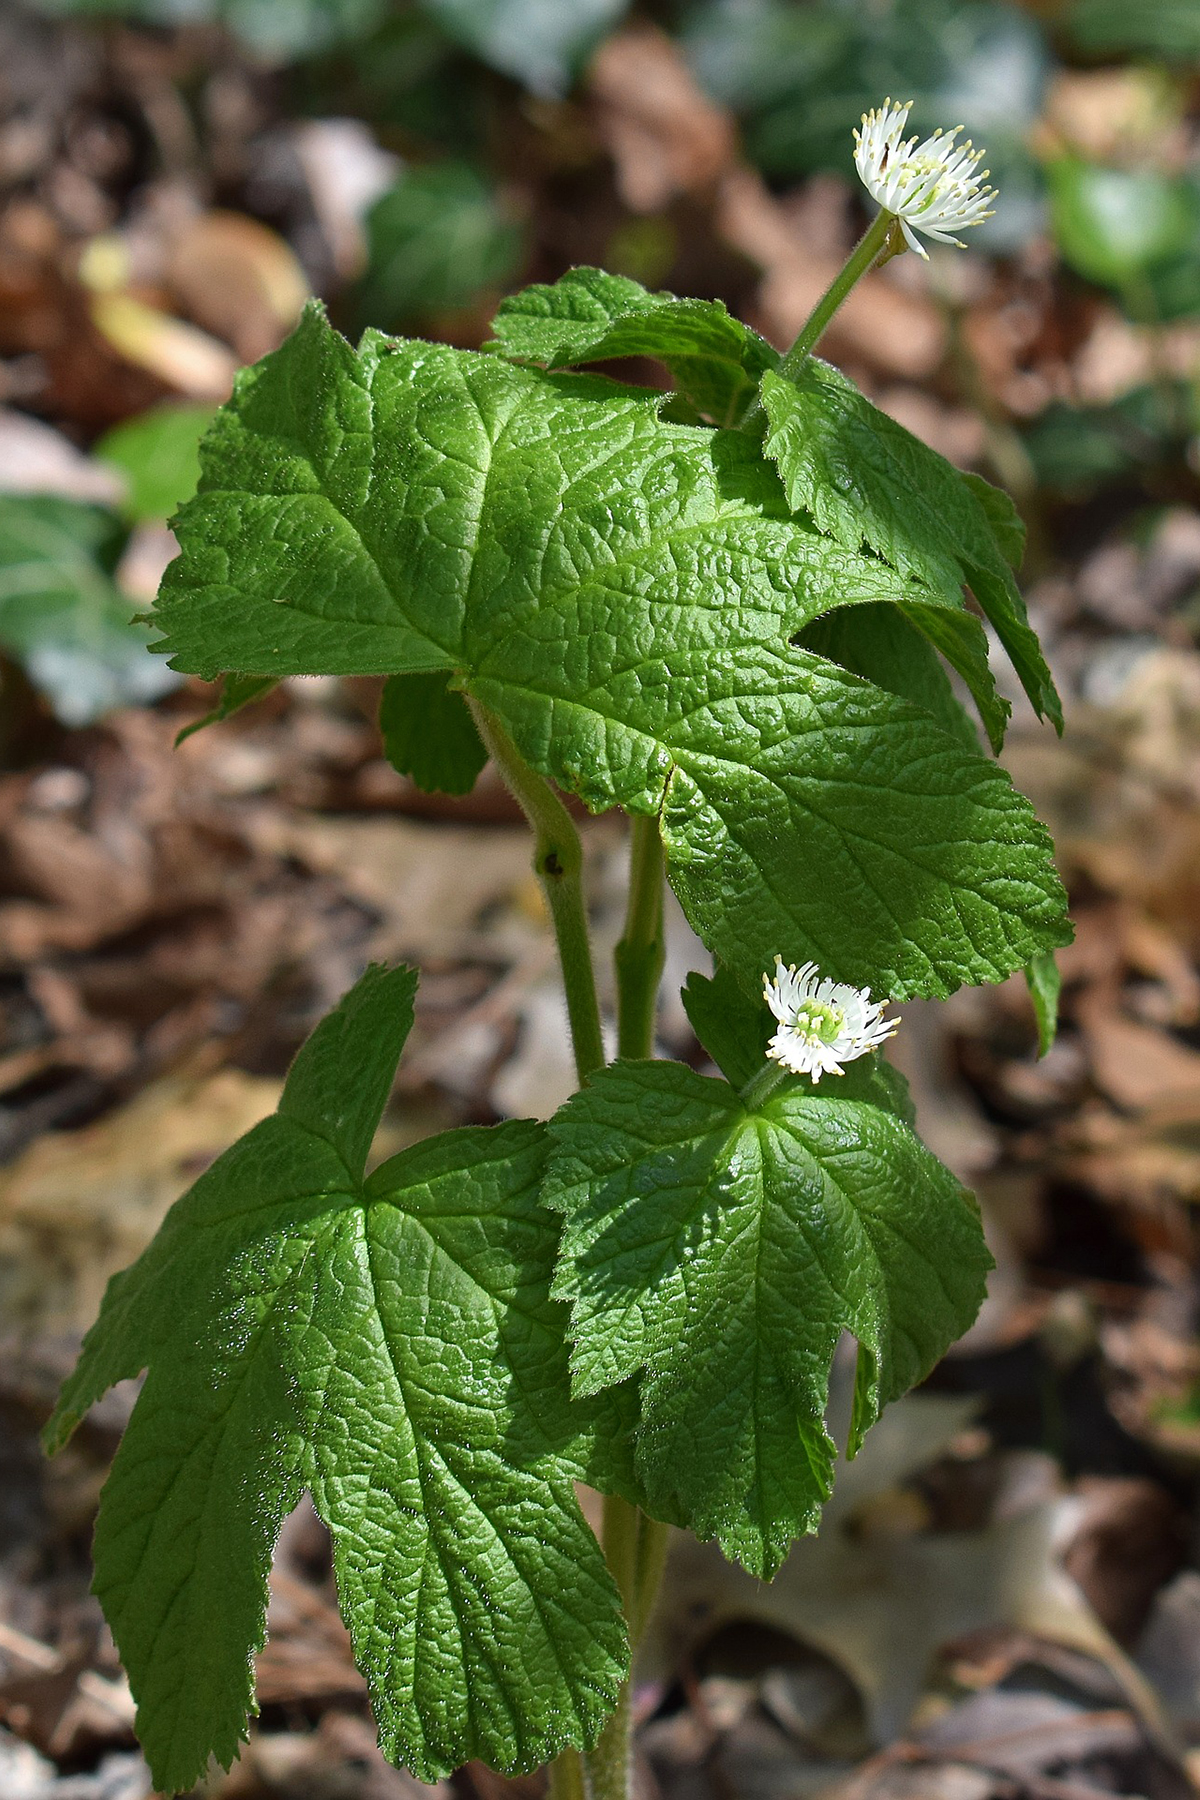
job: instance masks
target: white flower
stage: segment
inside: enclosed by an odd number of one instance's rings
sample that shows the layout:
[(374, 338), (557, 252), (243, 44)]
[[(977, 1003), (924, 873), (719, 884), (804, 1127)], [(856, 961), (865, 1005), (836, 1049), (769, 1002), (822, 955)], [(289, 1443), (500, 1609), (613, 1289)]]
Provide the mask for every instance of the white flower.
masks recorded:
[(768, 1044), (767, 1055), (795, 1074), (810, 1074), (815, 1084), (826, 1073), (842, 1075), (844, 1064), (878, 1047), (896, 1028), (896, 1022), (881, 1018), (886, 1002), (871, 1002), (869, 991), (821, 977), (814, 963), (785, 967), (777, 955), (774, 979), (764, 975), (764, 995), (780, 1027)]
[(894, 106), (889, 98), (881, 109), (863, 115), (862, 130), (854, 130), (856, 168), (867, 190), (881, 208), (899, 218), (904, 236), (910, 247), (927, 260), (927, 253), (914, 234), (914, 229), (941, 242), (963, 246), (953, 233), (980, 223), (991, 215), (990, 202), (996, 198), (996, 190), (981, 186), (989, 171), (976, 172), (984, 152), (973, 148), (970, 140), (955, 144), (961, 125), (949, 131), (938, 130), (920, 144), (915, 135), (905, 143), (901, 137), (913, 102)]

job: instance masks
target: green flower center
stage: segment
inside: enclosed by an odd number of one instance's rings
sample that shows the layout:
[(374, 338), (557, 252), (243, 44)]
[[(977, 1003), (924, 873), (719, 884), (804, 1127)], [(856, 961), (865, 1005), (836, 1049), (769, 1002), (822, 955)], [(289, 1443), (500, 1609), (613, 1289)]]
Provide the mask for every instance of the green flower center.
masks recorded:
[(844, 1029), (844, 1011), (830, 1003), (815, 999), (808, 999), (799, 1006), (792, 1029), (806, 1043), (832, 1044)]

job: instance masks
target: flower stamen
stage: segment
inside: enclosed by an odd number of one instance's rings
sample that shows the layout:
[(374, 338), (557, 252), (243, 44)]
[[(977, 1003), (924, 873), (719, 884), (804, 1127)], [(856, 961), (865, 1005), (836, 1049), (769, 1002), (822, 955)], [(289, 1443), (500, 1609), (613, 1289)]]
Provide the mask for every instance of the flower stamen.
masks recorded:
[(914, 234), (918, 231), (937, 241), (965, 247), (953, 233), (981, 223), (991, 215), (996, 190), (982, 186), (990, 171), (977, 171), (985, 152), (975, 149), (970, 139), (957, 143), (961, 125), (948, 130), (939, 128), (921, 143), (915, 135), (905, 141), (903, 134), (913, 102), (895, 106), (889, 98), (882, 107), (863, 114), (861, 130), (855, 128), (855, 163), (860, 177), (876, 204), (899, 220), (907, 244), (926, 260), (927, 252)]
[(815, 1084), (824, 1073), (842, 1075), (844, 1064), (873, 1050), (896, 1030), (896, 1022), (881, 1018), (887, 1001), (872, 1002), (869, 991), (821, 977), (814, 963), (787, 967), (777, 955), (774, 978), (764, 975), (764, 996), (779, 1025), (767, 1048), (767, 1055), (793, 1073), (810, 1075)]

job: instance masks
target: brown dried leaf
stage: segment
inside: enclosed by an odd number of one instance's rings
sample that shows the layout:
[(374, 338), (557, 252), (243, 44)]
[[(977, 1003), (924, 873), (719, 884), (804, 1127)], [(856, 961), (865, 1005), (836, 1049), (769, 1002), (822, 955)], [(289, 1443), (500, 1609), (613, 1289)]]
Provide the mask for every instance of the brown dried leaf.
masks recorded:
[(166, 271), (167, 281), (184, 310), (197, 324), (232, 345), (240, 362), (249, 363), (276, 348), (295, 325), (311, 290), (293, 251), (278, 234), (262, 223), (238, 212), (212, 211), (199, 215), (184, 226), (169, 249)]
[(180, 1073), (150, 1085), (128, 1104), (82, 1130), (46, 1134), (0, 1174), (0, 1314), (31, 1331), (81, 1333), (95, 1319), (107, 1279), (141, 1253), (172, 1204), (220, 1152), (275, 1108), (281, 1084), (232, 1070)]
[(1150, 1107), (1195, 1106), (1200, 1113), (1200, 1054), (1159, 1029), (1135, 1021), (1117, 1009), (1101, 992), (1092, 991), (1080, 996), (1075, 1013), (1085, 1039), (1095, 1082), (1118, 1106), (1137, 1112)]
[(736, 131), (731, 117), (699, 89), (677, 45), (656, 27), (635, 26), (610, 38), (600, 47), (589, 70), (588, 87), (595, 107), (597, 131), (614, 159), (619, 194), (631, 211), (644, 214), (662, 211), (677, 195), (706, 193), (731, 164), (736, 152)]

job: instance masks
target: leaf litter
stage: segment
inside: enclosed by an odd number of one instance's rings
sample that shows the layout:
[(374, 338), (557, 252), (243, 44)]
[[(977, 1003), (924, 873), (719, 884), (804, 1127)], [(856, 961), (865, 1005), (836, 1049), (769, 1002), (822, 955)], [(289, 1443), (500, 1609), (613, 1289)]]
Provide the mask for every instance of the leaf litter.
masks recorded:
[[(1192, 1209), (1200, 1198), (1200, 695), (1197, 488), (1166, 401), (1195, 364), (1195, 318), (1152, 329), (1053, 266), (1034, 239), (1020, 254), (928, 282), (902, 259), (864, 281), (825, 347), (877, 403), (938, 448), (1010, 485), (1044, 537), (1025, 590), (1068, 698), (1068, 736), (1053, 747), (1018, 703), (1005, 758), (1054, 829), (1076, 916), (1058, 1042), (1040, 1063), (1022, 982), (908, 1010), (925, 1134), (981, 1196), (1000, 1270), (984, 1318), (918, 1397), (896, 1408), (847, 1470), (820, 1537), (800, 1542), (774, 1586), (762, 1588), (681, 1539), (638, 1693), (646, 1796), (954, 1800), (1065, 1800), (1186, 1794), (1200, 1739), (1200, 1593), (1191, 1528), (1200, 1480), (1200, 1293)], [(5, 1528), (0, 1546), (0, 1787), (15, 1800), (140, 1800), (149, 1792), (117, 1663), (86, 1585), (89, 1516), (132, 1396), (110, 1395), (52, 1471), (30, 1448), (107, 1274), (136, 1253), (176, 1194), (273, 1099), (293, 1048), (372, 957), (418, 955), (428, 970), (409, 1057), (375, 1150), (380, 1157), (446, 1124), (552, 1111), (568, 1075), (545, 930), (520, 821), (488, 775), (456, 811), (397, 777), (378, 750), (372, 683), (294, 683), (173, 752), (174, 733), (213, 703), (201, 684), (72, 730), (6, 665), (0, 815), (0, 1257)], [(158, 403), (222, 398), (237, 361), (280, 339), (308, 287), (336, 295), (362, 273), (366, 208), (429, 151), (419, 123), (337, 142), (354, 167), (340, 201), (295, 133), (339, 132), (370, 74), (301, 127), (231, 39), (216, 61), (201, 36), (8, 18), (5, 68), (25, 72), (24, 131), (0, 140), (21, 189), (0, 214), (0, 399), (12, 410), (0, 458), (60, 500), (121, 509), (110, 467), (87, 453), (102, 432)], [(553, 280), (568, 262), (602, 263), (680, 292), (715, 293), (776, 344), (789, 340), (856, 234), (849, 188), (835, 172), (768, 184), (671, 36), (639, 25), (611, 34), (578, 93), (494, 97), (506, 124), (486, 150), (505, 222), (522, 221), (526, 279)], [(259, 1681), (264, 1714), (240, 1764), (206, 1793), (417, 1798), (421, 1784), (382, 1763), (334, 1602), (326, 1539), (306, 1507), (285, 1524)], [(497, 295), (481, 289), (424, 303), (411, 285), (397, 303), (430, 335), (478, 345)], [(1043, 119), (1070, 149), (1096, 155), (1097, 102), (1079, 70), (1056, 77)], [(588, 825), (598, 945), (616, 941), (621, 836), (610, 818)], [(534, 1789), (471, 1765), (435, 1791), (469, 1800), (532, 1800)], [(659, 1022), (664, 1051), (705, 1067), (672, 995)], [(1186, 139), (1169, 104), (1163, 129), (1121, 138), (1169, 159)], [(125, 591), (154, 588), (162, 543), (124, 566)], [(696, 941), (672, 912), (670, 967), (700, 966)], [(478, 66), (443, 46), (440, 80), (471, 86)], [(194, 116), (179, 98), (189, 80), (204, 97)]]

